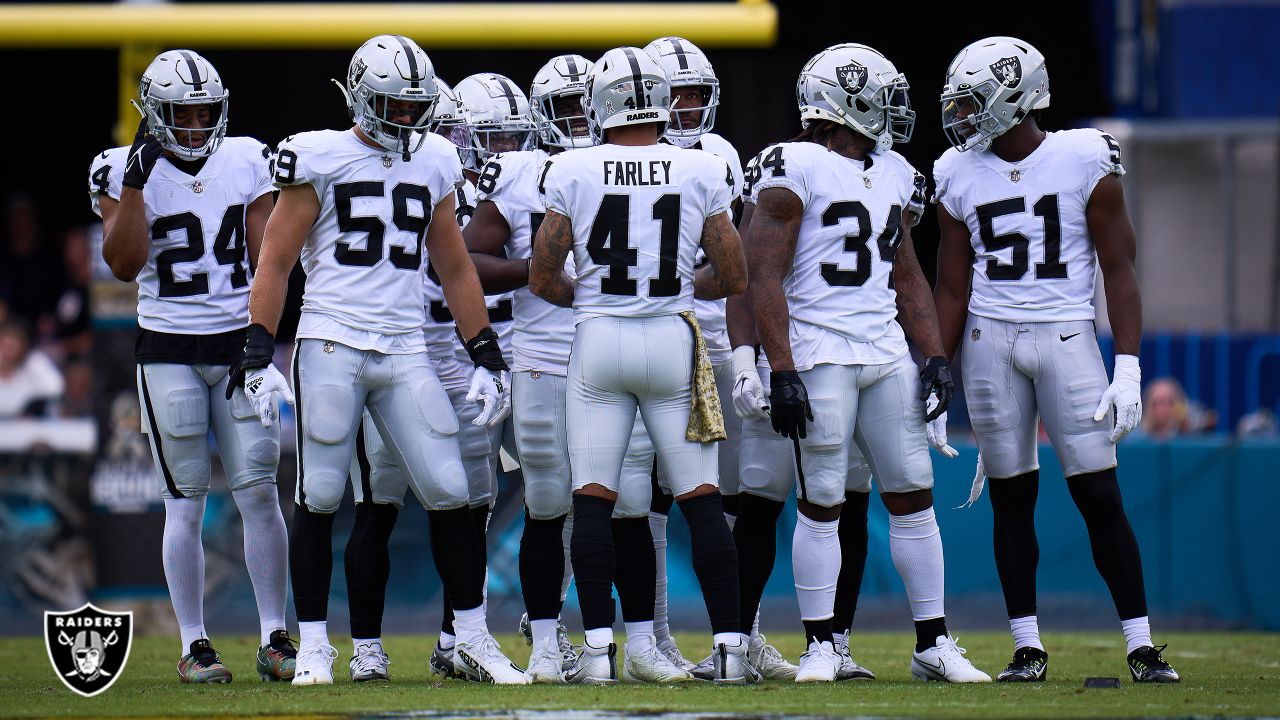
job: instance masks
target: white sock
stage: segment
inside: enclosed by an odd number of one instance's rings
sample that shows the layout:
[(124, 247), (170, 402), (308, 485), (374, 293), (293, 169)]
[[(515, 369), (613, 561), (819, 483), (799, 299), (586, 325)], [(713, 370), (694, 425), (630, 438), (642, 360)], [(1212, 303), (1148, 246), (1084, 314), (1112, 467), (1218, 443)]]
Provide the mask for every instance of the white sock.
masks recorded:
[(654, 633), (660, 642), (671, 638), (668, 620), (667, 533), (668, 516), (650, 511), (648, 518), (655, 551), (656, 582), (655, 586)]
[(589, 629), (585, 631), (586, 644), (596, 648), (603, 648), (614, 642), (613, 629), (610, 627)]
[(381, 650), (382, 648), (381, 638), (371, 638), (363, 639), (353, 638), (353, 655), (358, 655), (362, 645), (367, 645), (372, 646), (374, 650)]
[(245, 562), (253, 587), (260, 620), (260, 645), (267, 645), (272, 631), (285, 629), (285, 614), (288, 580), (288, 542), (286, 526), (280, 510), (275, 482), (269, 482), (235, 490), (232, 495), (242, 518)]
[[(457, 639), (455, 635), (446, 632), (442, 630), (439, 635), (438, 643), (442, 649), (447, 650), (453, 648), (456, 643)], [(455, 613), (455, 630), (457, 629), (456, 616), (456, 610)]]
[(1017, 618), (1011, 618), (1009, 622), (1014, 642), (1014, 649), (1029, 647), (1044, 650), (1040, 637), (1037, 617), (1033, 615)]
[(735, 647), (744, 642), (746, 642), (746, 638), (740, 633), (732, 632), (716, 633), (713, 636), (713, 647), (718, 647), (721, 643), (731, 647)]
[(162, 540), (162, 562), (171, 600), (180, 630), (182, 646), (181, 655), (190, 653), (190, 644), (198, 639), (207, 637), (204, 624), (203, 609), (205, 558), (201, 537), (202, 523), (206, 500), (205, 496), (165, 499), (165, 522)]
[(826, 522), (815, 520), (799, 513), (793, 535), (793, 546), (792, 550), (794, 582), (802, 620), (817, 620), (833, 617), (836, 586), (841, 565), (841, 550), (838, 538), (838, 520)]
[(912, 611), (913, 621), (944, 617), (944, 556), (939, 527), (936, 522), (933, 507), (912, 514), (889, 517), (890, 550), (893, 563), (903, 581)]
[(299, 650), (303, 650), (330, 644), (327, 633), (327, 621), (311, 621), (303, 622), (299, 621), (300, 646)]
[(478, 643), (488, 634), (487, 623), (483, 606), (465, 610), (455, 610), (454, 628), (457, 638), (457, 642), (471, 645)]
[(546, 647), (558, 648), (557, 630), (558, 628), (558, 620), (552, 619), (541, 619), (539, 620), (531, 620), (530, 623), (533, 639), (533, 646), (536, 648), (547, 646)]
[(1125, 653), (1130, 653), (1141, 647), (1148, 646), (1155, 646), (1152, 640), (1148, 616), (1144, 616), (1122, 621), (1122, 629), (1125, 636), (1127, 649)]
[(638, 622), (624, 622), (627, 639), (627, 651), (632, 652), (641, 652), (653, 648), (656, 641), (654, 635), (654, 621), (640, 621)]
[(573, 579), (571, 548), (570, 546), (573, 526), (573, 516), (571, 512), (566, 517), (564, 528), (562, 534), (562, 543), (564, 555), (564, 572), (560, 597), (561, 606), (567, 601), (568, 591)]

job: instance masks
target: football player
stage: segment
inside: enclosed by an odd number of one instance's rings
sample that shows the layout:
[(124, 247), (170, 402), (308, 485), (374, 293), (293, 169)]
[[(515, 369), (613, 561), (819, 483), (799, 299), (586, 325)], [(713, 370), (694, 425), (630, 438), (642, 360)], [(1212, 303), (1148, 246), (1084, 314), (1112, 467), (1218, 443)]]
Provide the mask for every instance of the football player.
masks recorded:
[[(942, 97), (944, 130), (952, 146), (935, 163), (936, 198), (941, 232), (936, 299), (945, 353), (950, 357), (963, 346), (966, 399), (981, 455), (971, 501), (978, 497), (984, 475), (990, 477), (995, 555), (1015, 645), (1013, 658), (999, 681), (1044, 681), (1048, 659), (1037, 628), (1035, 575), (1039, 556), (1033, 521), (1038, 485), (1037, 431), (1041, 420), (1060, 462), (1072, 497), (1087, 526), (1096, 567), (1110, 589), (1122, 625), (1132, 678), (1138, 682), (1179, 682), (1179, 675), (1161, 656), (1151, 637), (1139, 549), (1121, 501), (1115, 446), (1141, 419), (1139, 348), (1141, 333), (1141, 297), (1134, 270), (1136, 239), (1124, 202), (1120, 145), (1110, 136), (1091, 128), (1045, 133), (1035, 117), (1050, 102), (1044, 55), (1023, 40), (993, 36), (965, 47), (950, 64)], [(1115, 371), (1110, 384), (1094, 333), (1095, 260), (1102, 272), (1115, 343)], [(946, 431), (939, 422), (930, 434)]]
[[(797, 85), (803, 123), (812, 127), (814, 142), (783, 143), (764, 150), (752, 190), (755, 203), (747, 246), (751, 272), (750, 291), (756, 326), (770, 364), (770, 411), (774, 430), (796, 442), (799, 458), (798, 515), (793, 544), (794, 580), (809, 650), (801, 657), (797, 682), (833, 681), (842, 661), (834, 649), (832, 620), (841, 553), (837, 530), (847, 488), (850, 443), (856, 442), (880, 484), (890, 519), (890, 551), (908, 592), (917, 636), (911, 671), (915, 678), (984, 683), (991, 678), (973, 667), (947, 631), (943, 607), (943, 550), (932, 506), (932, 468), (925, 436), (926, 396), (935, 396), (934, 413), (944, 411), (953, 388), (928, 286), (914, 255), (906, 210), (915, 189), (914, 170), (891, 146), (909, 140), (915, 117), (906, 98), (907, 81), (882, 54), (864, 45), (846, 44), (825, 49), (804, 66)], [(921, 371), (910, 358), (904, 329), (928, 357)]]
[[(637, 407), (691, 531), (695, 567), (711, 619), (719, 682), (742, 683), (759, 679), (747, 660), (747, 639), (737, 632), (737, 558), (717, 487), (714, 441), (725, 437), (714, 380), (693, 309), (693, 298), (717, 299), (745, 290), (745, 263), (729, 211), (735, 191), (729, 165), (712, 154), (657, 143), (670, 119), (670, 85), (662, 67), (639, 48), (624, 47), (606, 52), (587, 75), (584, 106), (591, 131), (603, 144), (550, 158), (538, 181), (547, 211), (534, 245), (529, 276), (532, 292), (557, 306), (574, 308), (574, 349), (569, 361), (567, 419), (573, 488), (572, 560), (587, 637), (585, 648), (567, 679), (585, 676), (599, 683), (617, 680), (611, 589), (617, 583), (627, 631), (626, 666), (631, 675), (643, 667), (650, 678), (668, 682), (693, 678), (658, 652), (653, 632), (654, 558), (617, 556), (610, 520)], [(700, 244), (710, 263), (694, 274), (693, 260)], [(576, 281), (564, 274), (565, 259), (572, 251)]]
[(503, 655), (487, 629), (482, 605), (485, 562), (469, 507), (469, 489), (458, 440), (459, 420), (427, 354), (423, 335), (424, 275), (428, 253), (441, 279), (474, 366), (469, 395), (484, 404), (474, 424), (494, 425), (507, 407), (508, 379), (497, 336), (488, 324), (480, 288), (456, 223), (454, 190), (462, 175), (455, 147), (427, 129), (438, 96), (432, 64), (420, 47), (401, 35), (380, 35), (363, 44), (353, 56), (343, 88), (354, 124), (352, 130), (304, 132), (282, 141), (276, 154), (274, 183), (281, 189), (279, 202), (265, 233), (259, 281), (250, 297), (251, 325), (242, 357), (232, 376), (266, 417), (274, 413), (276, 397), (288, 395), (289, 388), (270, 360), (289, 271), (300, 256), (307, 276), (292, 372), (297, 408), (298, 480), (291, 547), (291, 568), (301, 639), (294, 685), (331, 684), (334, 649), (329, 645), (326, 622), (334, 512), (340, 502), (365, 408), (428, 514), (433, 554), (455, 611), (457, 670), (496, 683), (524, 684), (528, 678)]
[(209, 430), (214, 432), (231, 493), (244, 523), (245, 557), (262, 624), (256, 671), (264, 680), (292, 679), (296, 652), (284, 625), (287, 582), (287, 534), (275, 487), (279, 452), (279, 425), (259, 417), (244, 393), (227, 394), (226, 373), (244, 342), (252, 270), (272, 204), (268, 147), (248, 137), (226, 137), (230, 96), (214, 66), (193, 50), (172, 50), (158, 55), (141, 76), (139, 102), (143, 117), (133, 145), (105, 151), (92, 162), (89, 187), (92, 203), (104, 223), (103, 255), (117, 279), (138, 282), (137, 374), (143, 422), (157, 469), (164, 479), (165, 526), (162, 544), (163, 565), (182, 639), (182, 655), (176, 671), (183, 682), (230, 682), (232, 677), (207, 638), (203, 615), (204, 561), (201, 533), (210, 478)]

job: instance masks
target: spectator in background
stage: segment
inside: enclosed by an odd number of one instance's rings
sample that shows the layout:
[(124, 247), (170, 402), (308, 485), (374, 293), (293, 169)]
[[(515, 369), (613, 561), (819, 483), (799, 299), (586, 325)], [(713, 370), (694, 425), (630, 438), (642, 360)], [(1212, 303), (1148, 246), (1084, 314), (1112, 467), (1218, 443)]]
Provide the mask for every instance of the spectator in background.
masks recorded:
[(17, 193), (8, 197), (5, 203), (4, 243), (0, 245), (0, 299), (6, 303), (11, 315), (24, 319), (37, 329), (41, 340), (54, 332), (54, 313), (63, 284), (64, 276), (61, 252), (44, 242), (34, 202), (29, 195)]
[(1259, 409), (1240, 418), (1236, 426), (1236, 433), (1240, 438), (1257, 439), (1272, 439), (1280, 436), (1280, 428), (1278, 428), (1275, 414), (1267, 408), (1259, 408)]
[(1153, 381), (1145, 388), (1143, 400), (1143, 415), (1139, 435), (1152, 440), (1166, 440), (1176, 436), (1201, 433), (1213, 428), (1216, 423), (1216, 413), (1188, 400), (1184, 389), (1175, 378), (1165, 377)]
[(92, 365), (85, 357), (75, 357), (66, 363), (63, 370), (65, 382), (65, 391), (58, 409), (59, 416), (65, 418), (87, 417), (93, 415), (92, 378)]
[(59, 360), (69, 360), (87, 356), (91, 349), (92, 338), (90, 328), (89, 286), (92, 279), (91, 247), (87, 230), (83, 227), (76, 227), (67, 231), (62, 243), (62, 260), (65, 276), (65, 280), (55, 306), (54, 317), (55, 327), (54, 334), (57, 340)]
[(31, 350), (28, 333), (20, 323), (11, 321), (0, 326), (0, 418), (35, 417), (46, 416), (63, 392), (64, 386), (63, 378), (51, 360), (41, 352)]

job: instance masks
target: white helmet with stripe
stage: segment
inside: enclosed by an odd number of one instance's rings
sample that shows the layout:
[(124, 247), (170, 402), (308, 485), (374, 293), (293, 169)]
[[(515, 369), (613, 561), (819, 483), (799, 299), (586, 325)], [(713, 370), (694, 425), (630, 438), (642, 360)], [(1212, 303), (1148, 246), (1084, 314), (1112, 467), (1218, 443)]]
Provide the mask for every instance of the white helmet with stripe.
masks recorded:
[(433, 65), (423, 50), (412, 40), (400, 35), (379, 35), (367, 41), (355, 52), (350, 63), (345, 84), (334, 81), (342, 89), (352, 119), (365, 135), (386, 149), (401, 152), (407, 161), (409, 154), (421, 147), (430, 124), (438, 93)]
[(671, 122), (665, 133), (666, 139), (673, 144), (682, 147), (693, 147), (702, 135), (711, 131), (714, 125), (720, 94), (719, 83), (711, 63), (703, 51), (690, 41), (679, 37), (670, 36), (656, 39), (643, 49), (662, 66), (668, 77), (673, 97), (680, 97), (684, 88), (697, 89), (700, 97), (696, 104), (676, 107), (674, 102)]
[[(146, 119), (149, 131), (164, 149), (185, 160), (193, 160), (210, 155), (216, 151), (226, 133), (228, 117), (229, 95), (214, 67), (202, 56), (190, 49), (169, 50), (156, 57), (142, 74), (139, 85), (139, 100), (133, 102)], [(180, 107), (208, 106), (208, 120), (197, 117), (193, 128), (190, 119), (179, 120)]]
[(531, 147), (535, 127), (530, 111), (529, 103), (522, 91), (507, 77), (494, 73), (478, 73), (463, 79), (454, 88), (458, 101), (462, 107), (463, 123), (467, 131), (468, 145), (463, 151), (463, 166), (478, 172), (486, 161), (494, 154), (527, 149)]
[(659, 124), (659, 132), (664, 134), (669, 121), (671, 99), (670, 85), (662, 66), (644, 51), (634, 47), (619, 47), (606, 52), (594, 65), (586, 80), (586, 94), (583, 99), (588, 124), (593, 135), (602, 142), (606, 130), (627, 125), (653, 123)]
[(582, 99), (585, 93), (585, 77), (594, 64), (581, 55), (566, 54), (553, 58), (544, 65), (534, 77), (529, 94), (530, 109), (542, 143), (549, 146), (567, 149), (592, 146), (594, 142), (586, 122)]

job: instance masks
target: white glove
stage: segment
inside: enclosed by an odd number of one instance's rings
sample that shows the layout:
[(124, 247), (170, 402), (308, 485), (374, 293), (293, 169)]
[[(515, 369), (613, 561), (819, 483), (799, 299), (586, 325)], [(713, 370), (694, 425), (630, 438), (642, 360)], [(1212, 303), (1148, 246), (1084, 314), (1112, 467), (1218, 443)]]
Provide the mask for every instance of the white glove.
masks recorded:
[[(930, 445), (948, 458), (956, 458), (960, 453), (949, 445), (946, 426), (948, 414), (944, 411), (941, 415), (926, 424), (926, 435)], [(939, 402), (936, 395), (931, 394), (926, 401), (926, 415), (930, 413)]]
[(272, 364), (265, 367), (246, 371), (243, 392), (253, 407), (264, 427), (269, 428), (278, 420), (278, 405), (282, 400), (293, 406), (295, 399), (284, 376)]
[(1116, 355), (1112, 382), (1104, 392), (1093, 416), (1094, 421), (1103, 421), (1111, 405), (1115, 407), (1115, 426), (1110, 435), (1110, 441), (1116, 444), (1140, 423), (1142, 415), (1141, 390), (1141, 374), (1138, 357), (1131, 355)]
[(511, 410), (510, 377), (507, 371), (495, 371), (482, 367), (475, 367), (466, 401), (471, 402), (480, 402), (483, 406), (479, 414), (472, 422), (473, 426), (493, 428), (509, 415)]
[(736, 413), (742, 419), (767, 419), (768, 397), (760, 380), (754, 349), (749, 346), (740, 346), (733, 349), (732, 359), (735, 378), (732, 393), (733, 404)]

